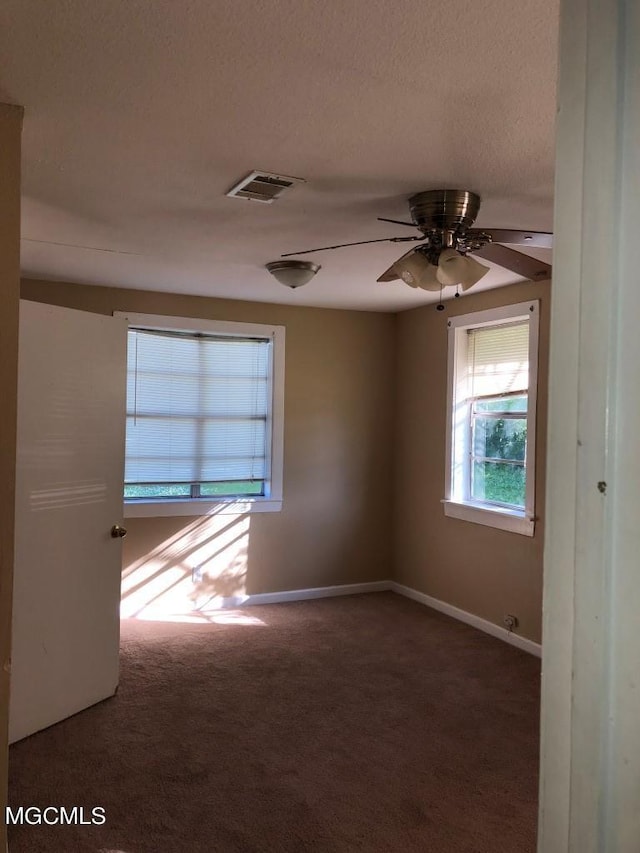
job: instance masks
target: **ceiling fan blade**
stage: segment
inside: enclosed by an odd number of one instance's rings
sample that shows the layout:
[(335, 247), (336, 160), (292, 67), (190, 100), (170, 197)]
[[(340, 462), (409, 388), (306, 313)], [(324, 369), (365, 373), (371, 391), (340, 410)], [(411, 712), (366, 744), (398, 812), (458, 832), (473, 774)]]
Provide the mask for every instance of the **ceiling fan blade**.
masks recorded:
[(382, 217), (377, 217), (378, 221), (382, 221), (396, 224), (414, 228), (419, 227), (415, 223), (411, 223)]
[(411, 249), (403, 255), (392, 264), (377, 280), (377, 282), (387, 282), (397, 280), (401, 278), (400, 274), (401, 262), (410, 257), (415, 251), (415, 249)]
[(475, 255), (494, 263), (518, 274), (530, 280), (536, 281), (548, 279), (551, 275), (551, 265), (503, 245), (496, 243), (486, 244), (481, 250), (473, 251)]
[(321, 247), (309, 250), (281, 254), (281, 257), (290, 257), (295, 255), (299, 255), (340, 248), (358, 245), (382, 242), (397, 242), (420, 241), (424, 240), (426, 237), (422, 236), (384, 238), (372, 240), (358, 241), (350, 243)]
[(475, 237), (484, 234), (489, 235), (494, 243), (529, 246), (539, 248), (553, 248), (553, 233), (546, 232), (526, 231), (507, 229), (471, 229), (466, 232), (467, 236)]

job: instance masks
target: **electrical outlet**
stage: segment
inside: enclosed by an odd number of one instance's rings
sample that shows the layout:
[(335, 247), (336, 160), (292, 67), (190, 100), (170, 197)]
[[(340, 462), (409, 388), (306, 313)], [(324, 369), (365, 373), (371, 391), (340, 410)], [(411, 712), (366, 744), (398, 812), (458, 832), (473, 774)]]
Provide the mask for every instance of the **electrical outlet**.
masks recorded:
[(511, 614), (506, 614), (503, 618), (503, 622), (507, 630), (511, 632), (518, 627), (518, 619), (515, 615)]

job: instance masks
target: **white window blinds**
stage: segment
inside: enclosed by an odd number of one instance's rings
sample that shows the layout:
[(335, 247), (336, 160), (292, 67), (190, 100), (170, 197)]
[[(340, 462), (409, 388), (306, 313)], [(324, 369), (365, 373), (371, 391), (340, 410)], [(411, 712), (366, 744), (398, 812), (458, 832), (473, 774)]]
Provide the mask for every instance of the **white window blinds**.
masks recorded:
[(470, 376), (471, 397), (497, 396), (520, 391), (527, 391), (529, 383), (529, 322), (525, 321), (512, 324), (476, 328), (468, 330), (468, 368)]
[(271, 340), (199, 335), (138, 329), (130, 329), (128, 345), (127, 413), (125, 483), (210, 483), (264, 479), (267, 475), (266, 467), (270, 409)]

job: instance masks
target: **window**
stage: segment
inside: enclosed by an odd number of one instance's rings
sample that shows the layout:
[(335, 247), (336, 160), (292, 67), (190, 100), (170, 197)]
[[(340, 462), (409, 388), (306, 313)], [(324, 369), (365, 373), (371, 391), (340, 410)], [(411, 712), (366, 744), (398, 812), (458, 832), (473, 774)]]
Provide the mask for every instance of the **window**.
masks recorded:
[(198, 515), (240, 503), (253, 510), (280, 510), (282, 495), (282, 438), (284, 328), (131, 314), (128, 318), (126, 443), (124, 500), (126, 515)]
[(534, 533), (535, 425), (539, 303), (534, 301), (452, 318), (449, 322), (447, 457), (444, 510), (446, 515), (529, 535)]

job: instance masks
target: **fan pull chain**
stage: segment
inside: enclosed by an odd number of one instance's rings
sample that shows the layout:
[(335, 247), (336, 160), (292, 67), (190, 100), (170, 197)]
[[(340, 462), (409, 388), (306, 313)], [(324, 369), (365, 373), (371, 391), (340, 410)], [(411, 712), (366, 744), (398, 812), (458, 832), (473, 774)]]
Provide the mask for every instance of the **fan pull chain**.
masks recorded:
[(441, 283), (440, 287), (439, 298), (440, 300), (436, 307), (437, 312), (438, 311), (442, 311), (446, 308), (442, 302), (442, 295), (443, 287)]

